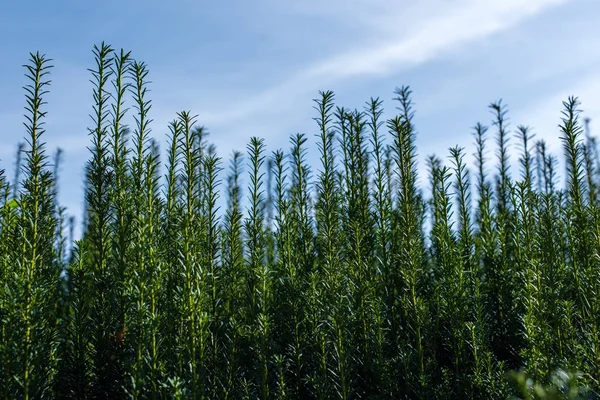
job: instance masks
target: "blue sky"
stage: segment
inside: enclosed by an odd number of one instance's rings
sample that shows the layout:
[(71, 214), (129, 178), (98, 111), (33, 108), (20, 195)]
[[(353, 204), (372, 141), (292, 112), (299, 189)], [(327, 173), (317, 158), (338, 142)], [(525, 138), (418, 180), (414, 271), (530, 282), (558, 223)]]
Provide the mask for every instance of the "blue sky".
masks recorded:
[(31, 1), (4, 1), (0, 8), (0, 113), (0, 166), (12, 177), (15, 150), (23, 135), (24, 68), (29, 52), (39, 51), (53, 58), (52, 85), (47, 100), (47, 149), (50, 153), (60, 146), (65, 152), (61, 178), (61, 201), (78, 219), (81, 214), (83, 167), (89, 155), (87, 129), (91, 122), (92, 93), (88, 70), (93, 64), (92, 45), (105, 41), (117, 49), (131, 50), (134, 58), (147, 62), (150, 69), (153, 133), (164, 149), (168, 122), (181, 110), (191, 110), (208, 129), (212, 141), (226, 161), (234, 148), (242, 151), (251, 136), (264, 137), (269, 150), (289, 147), (289, 136), (299, 131), (312, 137), (317, 133), (312, 102), (320, 90), (334, 90), (338, 105), (360, 109), (371, 96), (383, 99), (390, 117), (393, 110), (393, 91), (396, 86), (411, 85), (415, 106), (420, 168), (425, 171), (425, 158), (433, 152), (445, 158), (448, 147), (459, 144), (472, 153), (472, 126), (479, 121), (487, 125), (492, 121), (487, 105), (501, 97), (508, 106), (512, 129), (521, 124), (531, 126), (538, 138), (544, 138), (555, 152), (561, 154), (558, 127), (562, 102), (570, 95), (580, 96), (584, 116), (600, 121), (600, 53), (597, 48), (600, 31), (600, 3), (596, 0), (244, 0), (199, 1), (185, 0), (106, 0), (99, 2), (75, 0)]

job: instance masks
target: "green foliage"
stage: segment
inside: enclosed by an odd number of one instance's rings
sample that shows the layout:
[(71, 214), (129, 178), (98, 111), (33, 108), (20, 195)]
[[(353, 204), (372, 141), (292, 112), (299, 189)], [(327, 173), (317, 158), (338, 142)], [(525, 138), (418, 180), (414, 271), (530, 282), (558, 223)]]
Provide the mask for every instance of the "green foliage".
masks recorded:
[(518, 389), (519, 394), (510, 398), (521, 399), (557, 400), (561, 399), (568, 400), (577, 400), (594, 399), (599, 396), (593, 392), (587, 387), (580, 384), (581, 374), (569, 373), (559, 369), (552, 373), (549, 384), (543, 385), (536, 382), (523, 372), (514, 372), (510, 374), (510, 378), (513, 383)]
[(222, 183), (222, 161), (208, 140), (208, 132), (189, 111), (181, 111), (170, 124), (163, 177), (159, 147), (153, 139), (148, 67), (129, 53), (103, 44), (94, 47), (92, 125), (89, 129), (90, 158), (86, 166), (84, 231), (80, 240), (73, 240), (73, 223), (57, 200), (60, 149), (51, 164), (45, 152), (43, 121), (50, 60), (33, 53), (27, 68), (25, 142), (17, 153), (18, 170), (12, 183), (0, 172), (0, 398), (352, 399), (447, 398), (597, 398), (600, 384), (600, 168), (596, 140), (580, 124), (577, 98), (566, 100), (560, 127), (566, 162), (566, 188), (558, 188), (558, 159), (547, 152), (544, 141), (534, 142), (530, 127), (516, 126), (519, 174), (511, 175), (508, 111), (500, 101), (491, 104), (497, 149), (495, 170), (489, 167), (487, 126), (475, 124), (475, 164), (469, 170), (464, 147), (450, 147), (447, 161), (434, 155), (428, 157), (429, 179), (419, 175), (414, 114), (409, 87), (396, 88), (397, 115), (385, 118), (381, 99), (370, 99), (361, 111), (336, 106), (333, 91), (320, 92), (314, 103), (318, 166), (308, 165), (308, 134), (292, 135), (289, 149), (267, 153), (263, 139), (251, 137), (246, 156), (234, 151)]

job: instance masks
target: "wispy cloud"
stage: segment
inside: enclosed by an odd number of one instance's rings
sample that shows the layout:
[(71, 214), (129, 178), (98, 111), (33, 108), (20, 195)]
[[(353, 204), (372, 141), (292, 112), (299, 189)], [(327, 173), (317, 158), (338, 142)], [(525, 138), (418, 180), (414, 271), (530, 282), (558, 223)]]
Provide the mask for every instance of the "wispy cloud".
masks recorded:
[[(409, 15), (403, 15), (402, 5), (398, 1), (392, 13), (390, 6), (378, 8), (382, 13), (377, 20), (373, 12), (365, 14), (369, 25), (376, 25), (379, 21), (382, 30), (389, 32), (392, 24), (402, 25), (403, 19), (409, 19), (413, 28), (410, 32), (404, 32), (397, 36), (393, 36), (384, 43), (377, 42), (368, 44), (304, 67), (298, 72), (282, 82), (235, 104), (204, 112), (199, 117), (207, 125), (221, 125), (235, 123), (242, 119), (273, 108), (284, 95), (288, 98), (320, 89), (348, 79), (391, 75), (424, 63), (446, 54), (471, 41), (483, 39), (493, 34), (507, 29), (545, 10), (568, 2), (569, 0), (473, 0), (469, 1), (452, 2), (455, 6), (442, 14), (431, 17), (424, 16), (420, 24), (416, 25)], [(353, 18), (361, 18), (353, 12)], [(390, 21), (390, 15), (397, 17)]]

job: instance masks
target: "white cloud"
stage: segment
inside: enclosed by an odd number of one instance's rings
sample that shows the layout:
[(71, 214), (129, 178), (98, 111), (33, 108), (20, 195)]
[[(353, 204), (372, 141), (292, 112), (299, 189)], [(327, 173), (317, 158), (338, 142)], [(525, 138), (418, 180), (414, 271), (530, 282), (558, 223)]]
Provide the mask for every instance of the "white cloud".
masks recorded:
[[(479, 40), (508, 28), (551, 7), (557, 6), (571, 0), (477, 0), (446, 2), (445, 12), (431, 16), (424, 15), (425, 7), (413, 10), (413, 15), (423, 19), (416, 21), (399, 2), (389, 3), (396, 6), (383, 6), (383, 1), (375, 0), (375, 7), (369, 8), (365, 0), (356, 0), (351, 3), (359, 5), (358, 10), (365, 10), (366, 25), (378, 25), (382, 31), (390, 32), (394, 26), (402, 26), (403, 21), (409, 21), (408, 25), (412, 27), (409, 32), (403, 32), (383, 43), (378, 40), (345, 53), (334, 55), (328, 59), (305, 67), (299, 72), (281, 83), (238, 103), (225, 107), (219, 104), (218, 109), (232, 110), (227, 112), (211, 111), (200, 114), (200, 120), (209, 125), (221, 125), (239, 122), (239, 120), (273, 108), (282, 97), (291, 97), (312, 92), (342, 80), (359, 77), (386, 76), (424, 63), (449, 52), (473, 40)], [(360, 15), (349, 6), (336, 11), (341, 16), (346, 9), (352, 18), (360, 19)], [(429, 7), (435, 9), (436, 2), (427, 2)], [(333, 13), (337, 10), (333, 8), (328, 12)], [(453, 4), (451, 9), (446, 4)], [(377, 15), (374, 11), (383, 13)]]

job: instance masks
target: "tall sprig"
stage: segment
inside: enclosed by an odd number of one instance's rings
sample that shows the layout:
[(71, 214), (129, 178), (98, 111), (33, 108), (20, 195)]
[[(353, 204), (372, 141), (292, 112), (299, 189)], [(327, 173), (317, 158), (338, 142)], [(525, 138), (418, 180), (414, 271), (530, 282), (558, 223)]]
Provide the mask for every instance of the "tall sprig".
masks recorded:
[(48, 168), (48, 158), (45, 152), (43, 138), (46, 113), (42, 108), (46, 104), (43, 98), (48, 92), (47, 88), (50, 84), (48, 77), (51, 67), (50, 60), (40, 53), (31, 54), (30, 62), (25, 66), (29, 83), (25, 86), (26, 96), (26, 120), (24, 124), (27, 134), (26, 140), (27, 146), (23, 168), (24, 182), (19, 198), (20, 212), (20, 255), (15, 260), (17, 268), (11, 292), (18, 296), (15, 300), (20, 304), (17, 319), (10, 322), (17, 325), (21, 339), (11, 338), (20, 344), (17, 354), (15, 377), (21, 388), (18, 396), (27, 399), (49, 395), (49, 384), (56, 373), (58, 358), (56, 351), (57, 341), (55, 306), (58, 299), (58, 279), (60, 272), (58, 266), (54, 262), (54, 235), (57, 229), (52, 175)]

